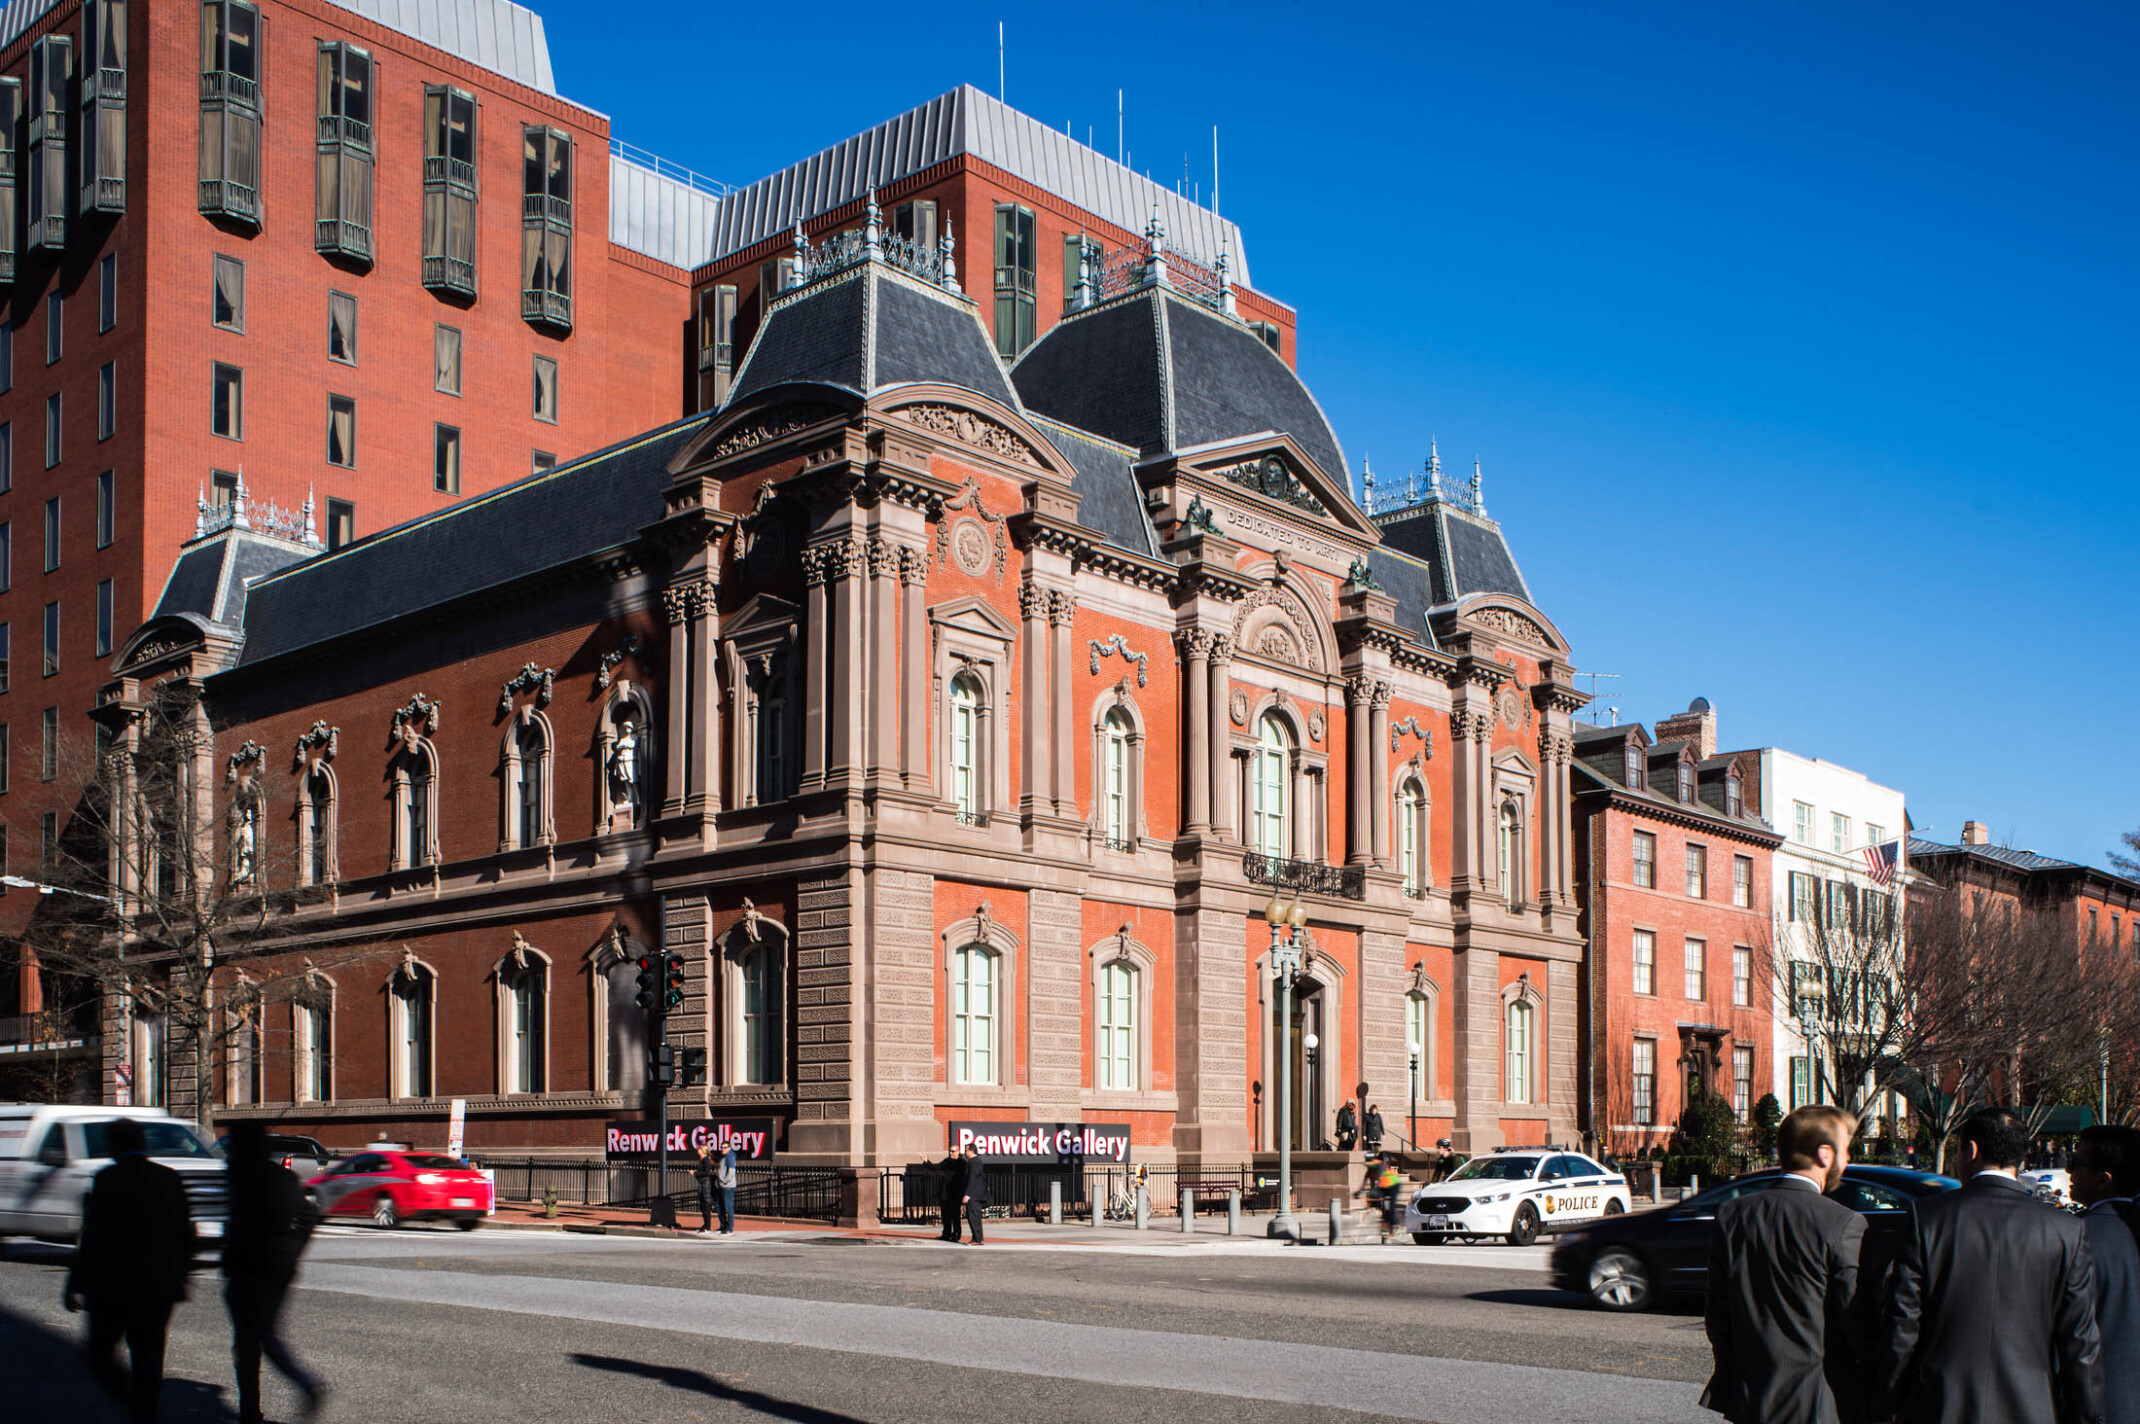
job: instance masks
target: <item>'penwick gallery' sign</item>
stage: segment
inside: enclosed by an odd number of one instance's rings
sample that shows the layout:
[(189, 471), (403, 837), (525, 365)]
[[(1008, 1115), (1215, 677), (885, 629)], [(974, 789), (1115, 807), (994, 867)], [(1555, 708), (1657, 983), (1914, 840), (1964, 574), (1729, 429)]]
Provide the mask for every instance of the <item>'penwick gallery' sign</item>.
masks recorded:
[(1086, 1161), (1123, 1166), (1129, 1161), (1131, 1134), (1129, 1125), (1064, 1122), (953, 1121), (947, 1124), (950, 1148), (962, 1156), (969, 1145), (976, 1147), (979, 1159), (985, 1163), (1067, 1166)]
[[(775, 1124), (772, 1118), (741, 1118), (669, 1122), (667, 1148), (673, 1166), (680, 1160), (694, 1158), (699, 1144), (709, 1145), (717, 1156), (733, 1146), (739, 1161), (766, 1162), (774, 1157)], [(605, 1126), (605, 1156), (609, 1162), (636, 1165), (656, 1165), (662, 1145), (661, 1125), (653, 1121), (612, 1121)]]

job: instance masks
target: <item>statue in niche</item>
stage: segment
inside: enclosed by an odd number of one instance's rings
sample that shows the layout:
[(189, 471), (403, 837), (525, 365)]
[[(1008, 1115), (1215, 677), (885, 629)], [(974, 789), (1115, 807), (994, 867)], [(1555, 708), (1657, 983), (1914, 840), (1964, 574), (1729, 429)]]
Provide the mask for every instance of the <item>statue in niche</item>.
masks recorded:
[(253, 880), (256, 870), (258, 804), (249, 800), (240, 805), (233, 830), (234, 883), (248, 884)]
[(627, 712), (617, 717), (617, 730), (611, 751), (608, 769), (613, 822), (621, 815), (628, 824), (638, 824), (643, 807), (643, 782), (640, 749), (640, 733), (636, 719)]

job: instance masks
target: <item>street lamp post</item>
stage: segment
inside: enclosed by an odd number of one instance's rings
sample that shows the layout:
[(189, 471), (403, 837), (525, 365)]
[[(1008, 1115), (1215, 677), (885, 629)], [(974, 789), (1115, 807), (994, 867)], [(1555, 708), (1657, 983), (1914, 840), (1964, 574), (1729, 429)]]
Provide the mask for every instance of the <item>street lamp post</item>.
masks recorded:
[[(1308, 916), (1297, 900), (1285, 904), (1275, 893), (1264, 912), (1271, 935), (1271, 972), (1279, 993), (1279, 1033), (1289, 1039), (1291, 1026), (1292, 988), (1301, 968), (1302, 955), (1298, 932)], [(1292, 1189), (1290, 1139), (1291, 1095), (1292, 1088), (1290, 1042), (1280, 1041), (1273, 1046), (1279, 1069), (1279, 1094), (1276, 1133), (1279, 1150), (1279, 1196), (1277, 1213), (1268, 1228), (1268, 1236), (1292, 1239), (1298, 1238), (1298, 1225), (1291, 1211)]]
[(1409, 1044), (1409, 1067), (1408, 1088), (1409, 1094), (1408, 1127), (1406, 1138), (1408, 1148), (1413, 1152), (1417, 1153), (1416, 1126), (1417, 1094), (1419, 1085), (1422, 1045), (1416, 1040)]

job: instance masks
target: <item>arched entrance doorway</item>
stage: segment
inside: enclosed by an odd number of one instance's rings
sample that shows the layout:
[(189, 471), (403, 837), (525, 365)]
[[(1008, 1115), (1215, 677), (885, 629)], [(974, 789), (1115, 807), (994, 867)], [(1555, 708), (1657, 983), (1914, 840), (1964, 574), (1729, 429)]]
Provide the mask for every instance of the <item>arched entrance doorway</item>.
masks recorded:
[[(1290, 1023), (1281, 1023), (1278, 997), (1272, 996), (1269, 1043), (1280, 1046), (1289, 1059), (1292, 1085), (1291, 1119), (1287, 1126), (1292, 1151), (1317, 1150), (1329, 1142), (1333, 1110), (1327, 1100), (1325, 1078), (1335, 1046), (1331, 1041), (1326, 1005), (1332, 998), (1318, 979), (1304, 974), (1293, 986)], [(1273, 1060), (1269, 1111), (1274, 1118), (1277, 1112), (1276, 1074), (1277, 1062)], [(1311, 1035), (1316, 1042), (1312, 1054), (1308, 1046)], [(1267, 1139), (1276, 1145), (1275, 1131)]]

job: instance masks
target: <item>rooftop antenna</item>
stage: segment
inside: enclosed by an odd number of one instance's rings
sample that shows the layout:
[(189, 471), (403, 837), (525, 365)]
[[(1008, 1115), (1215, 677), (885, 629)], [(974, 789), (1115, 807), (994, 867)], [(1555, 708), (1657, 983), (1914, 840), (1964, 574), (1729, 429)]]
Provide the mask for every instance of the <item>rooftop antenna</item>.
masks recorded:
[(1214, 124), (1212, 134), (1213, 194), (1212, 211), (1215, 217), (1220, 213), (1219, 147), (1218, 126)]
[(1124, 118), (1124, 90), (1118, 87), (1118, 100), (1117, 109), (1118, 131), (1117, 162), (1127, 167), (1126, 156)]
[[(1576, 678), (1589, 680), (1588, 693), (1593, 700), (1598, 695), (1598, 683), (1600, 679), (1615, 680), (1621, 678), (1620, 674), (1605, 672), (1579, 671), (1572, 675)], [(1612, 715), (1612, 725), (1618, 726), (1617, 720), (1619, 709), (1616, 705), (1605, 709)], [(1589, 713), (1589, 719), (1592, 725), (1599, 725), (1597, 718), (1597, 711), (1594, 704)]]
[(999, 102), (1006, 101), (1005, 86), (1004, 27), (1004, 22), (999, 19), (998, 28), (999, 90)]

